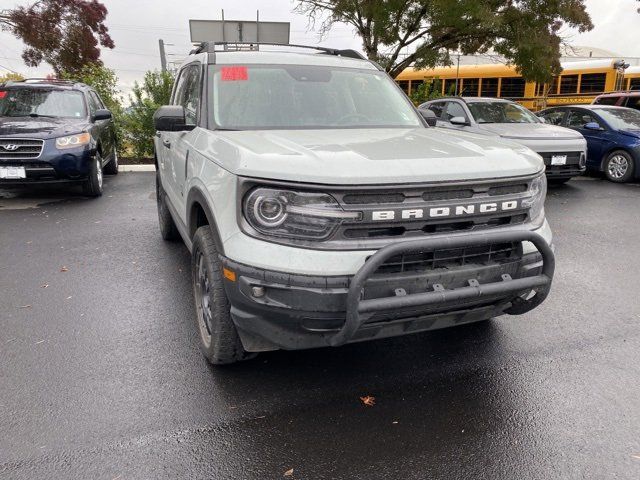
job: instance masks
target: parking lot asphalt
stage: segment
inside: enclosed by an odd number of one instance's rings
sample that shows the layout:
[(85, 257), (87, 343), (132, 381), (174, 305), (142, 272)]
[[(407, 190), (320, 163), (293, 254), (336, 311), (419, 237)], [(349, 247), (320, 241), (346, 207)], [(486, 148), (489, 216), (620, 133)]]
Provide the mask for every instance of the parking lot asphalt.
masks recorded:
[[(521, 317), (501, 317), (487, 323), (331, 349), (261, 354), (251, 361), (224, 368), (210, 368), (197, 348), (188, 251), (181, 243), (163, 243), (158, 232), (152, 173), (129, 173), (106, 179), (104, 197), (92, 200), (57, 188), (32, 194), (0, 192), (0, 478), (113, 479), (162, 478), (293, 479), (574, 479), (640, 479), (640, 184), (615, 185), (597, 178), (582, 178), (549, 190), (546, 211), (555, 233), (557, 271), (551, 296), (540, 308)], [(375, 396), (375, 406), (365, 406), (359, 397)]]

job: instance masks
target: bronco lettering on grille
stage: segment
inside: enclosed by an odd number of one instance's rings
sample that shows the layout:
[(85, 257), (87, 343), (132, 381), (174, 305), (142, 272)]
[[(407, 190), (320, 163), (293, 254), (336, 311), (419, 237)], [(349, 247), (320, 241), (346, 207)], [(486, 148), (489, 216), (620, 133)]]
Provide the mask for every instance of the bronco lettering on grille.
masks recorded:
[(507, 211), (516, 210), (521, 207), (519, 200), (512, 200), (500, 202), (476, 203), (461, 205), (422, 208), (383, 210), (371, 212), (371, 221), (408, 220), (416, 220), (426, 218), (437, 218), (460, 217), (482, 214), (489, 214)]

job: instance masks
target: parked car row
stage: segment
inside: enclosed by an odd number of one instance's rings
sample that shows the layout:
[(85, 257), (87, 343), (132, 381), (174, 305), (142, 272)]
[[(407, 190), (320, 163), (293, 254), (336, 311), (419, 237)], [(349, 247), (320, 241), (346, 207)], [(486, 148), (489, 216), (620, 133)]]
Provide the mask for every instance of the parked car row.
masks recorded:
[(547, 176), (551, 182), (565, 182), (589, 169), (603, 172), (608, 179), (614, 182), (627, 182), (640, 176), (640, 92), (627, 92), (598, 96), (591, 106), (564, 106), (545, 109), (536, 115), (515, 102), (502, 99), (453, 97), (426, 102), (418, 107), (423, 112), (432, 111), (436, 118), (436, 125), (443, 128), (499, 137), (517, 142), (530, 148), (542, 156), (545, 162)]

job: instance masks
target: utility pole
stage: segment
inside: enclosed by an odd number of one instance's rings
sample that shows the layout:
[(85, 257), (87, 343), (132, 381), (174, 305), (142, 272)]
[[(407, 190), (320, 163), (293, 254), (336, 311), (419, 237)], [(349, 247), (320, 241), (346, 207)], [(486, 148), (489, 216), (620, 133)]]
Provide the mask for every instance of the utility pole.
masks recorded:
[(166, 58), (165, 45), (163, 40), (159, 38), (159, 50), (160, 54), (161, 68), (162, 72), (166, 72), (167, 70), (167, 62)]
[(461, 55), (459, 51), (458, 50), (457, 57), (457, 66), (456, 77), (455, 92), (455, 96), (458, 96), (459, 92), (459, 80), (460, 59)]

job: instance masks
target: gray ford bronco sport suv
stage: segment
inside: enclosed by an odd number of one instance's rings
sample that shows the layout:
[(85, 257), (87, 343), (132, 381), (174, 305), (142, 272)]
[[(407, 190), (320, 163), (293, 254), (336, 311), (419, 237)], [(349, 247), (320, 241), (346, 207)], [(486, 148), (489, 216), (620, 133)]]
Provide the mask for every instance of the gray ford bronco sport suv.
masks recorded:
[(183, 239), (192, 255), (193, 285), (201, 347), (208, 360), (215, 364), (233, 363), (262, 351), (322, 347), (407, 334), (489, 319), (502, 314), (523, 314), (539, 305), (549, 292), (554, 270), (551, 232), (544, 214), (546, 180), (543, 159), (527, 147), (485, 136), (432, 128), (388, 75), (376, 65), (352, 51), (283, 47), (201, 44), (179, 70), (170, 105), (161, 107), (155, 114), (158, 215), (163, 239)]

